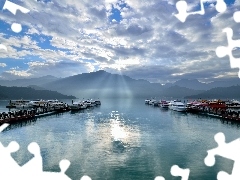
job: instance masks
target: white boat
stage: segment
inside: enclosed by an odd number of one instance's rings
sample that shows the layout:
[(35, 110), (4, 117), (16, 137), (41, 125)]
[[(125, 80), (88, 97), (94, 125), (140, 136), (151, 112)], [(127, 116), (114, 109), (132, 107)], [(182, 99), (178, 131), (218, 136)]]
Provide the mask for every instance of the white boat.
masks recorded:
[(149, 104), (150, 100), (148, 99), (146, 99), (145, 102), (145, 104)]
[(95, 100), (94, 102), (91, 98), (91, 100), (84, 101), (84, 104), (88, 105), (86, 106), (88, 107), (92, 107), (96, 105), (95, 102)]
[(186, 111), (186, 107), (184, 103), (180, 102), (174, 102), (172, 106), (172, 110), (180, 112), (182, 112)]
[(161, 102), (160, 100), (159, 106), (162, 108), (168, 108), (169, 107), (169, 103), (166, 101), (162, 100)]
[(28, 103), (34, 107), (43, 107), (47, 105), (48, 101), (42, 100), (43, 99), (39, 100), (33, 100)]
[(154, 106), (158, 104), (158, 101), (154, 99), (153, 99), (149, 101), (149, 105), (153, 105)]
[(169, 109), (173, 109), (173, 106), (176, 101), (171, 101), (167, 104), (170, 105), (168, 107)]
[(29, 108), (33, 107), (31, 103), (30, 105), (30, 100), (25, 100), (21, 99), (19, 100), (10, 100), (9, 104), (5, 107), (8, 108), (21, 108), (19, 109)]
[(73, 102), (71, 106), (70, 104), (69, 106), (71, 110), (75, 110), (86, 109), (87, 107), (87, 105), (82, 102)]
[(66, 108), (67, 106), (67, 104), (62, 102), (54, 102), (56, 103), (51, 103), (51, 107), (55, 108), (53, 109), (56, 110), (61, 110)]
[(233, 100), (225, 102), (226, 106), (229, 108), (240, 108), (240, 102), (236, 100)]

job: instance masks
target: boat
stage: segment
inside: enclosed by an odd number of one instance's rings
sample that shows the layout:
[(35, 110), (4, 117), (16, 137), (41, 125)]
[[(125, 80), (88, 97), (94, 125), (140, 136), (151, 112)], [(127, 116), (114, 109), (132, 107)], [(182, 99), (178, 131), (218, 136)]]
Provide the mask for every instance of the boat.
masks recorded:
[(151, 99), (146, 99), (145, 102), (145, 104), (149, 104), (150, 100)]
[(31, 103), (30, 104), (30, 100), (25, 100), (21, 99), (19, 100), (10, 100), (8, 106), (7, 104), (6, 108), (19, 108), (20, 109), (29, 108), (33, 107)]
[(163, 108), (167, 109), (169, 106), (169, 102), (165, 101), (166, 100), (161, 100), (159, 104), (160, 107)]
[(177, 101), (178, 102), (173, 102), (171, 106), (171, 109), (175, 111), (182, 112), (186, 111), (187, 108), (186, 107), (184, 103)]
[(69, 104), (69, 108), (72, 110), (76, 110), (85, 109), (87, 108), (87, 105), (80, 101), (81, 102), (73, 102), (70, 106)]
[(101, 101), (99, 100), (95, 100), (95, 104), (97, 105), (101, 105)]
[(85, 102), (83, 103), (87, 105), (87, 107), (92, 107), (96, 105), (95, 102), (95, 100), (94, 102), (92, 99), (90, 100), (83, 101)]
[(34, 107), (43, 107), (47, 105), (48, 101), (37, 99), (38, 100), (33, 100), (29, 102), (30, 105)]
[(66, 103), (60, 102), (54, 102), (56, 103), (51, 103), (51, 107), (55, 108), (53, 109), (57, 111), (67, 110), (68, 106)]
[(173, 105), (177, 102), (182, 102), (178, 100), (172, 100), (167, 104), (169, 105), (168, 108), (173, 110)]
[(158, 106), (159, 103), (160, 102), (154, 99), (153, 99), (149, 101), (149, 105)]
[(234, 100), (235, 99), (228, 101), (225, 102), (225, 103), (228, 108), (240, 108), (240, 101)]

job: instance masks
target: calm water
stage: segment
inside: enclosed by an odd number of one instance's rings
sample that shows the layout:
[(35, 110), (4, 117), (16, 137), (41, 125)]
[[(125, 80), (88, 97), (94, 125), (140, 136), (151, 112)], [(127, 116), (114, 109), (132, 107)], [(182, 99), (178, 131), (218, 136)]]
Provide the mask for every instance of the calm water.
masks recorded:
[[(61, 114), (39, 118), (33, 121), (15, 125), (8, 130), (0, 134), (1, 141), (5, 147), (13, 140), (17, 141), (21, 147), (19, 151), (12, 155), (18, 163), (22, 165), (32, 158), (27, 149), (28, 144), (34, 141), (38, 143), (41, 148), (41, 152), (43, 159), (43, 167), (45, 171), (59, 171), (58, 163), (63, 159), (67, 159), (71, 161), (71, 165), (66, 174), (74, 180), (78, 180), (84, 175), (90, 176), (93, 180), (102, 179), (116, 180), (147, 179), (152, 180), (157, 176), (163, 176), (167, 179), (174, 179), (178, 180), (181, 178), (171, 176), (170, 171), (172, 165), (176, 164), (183, 168), (190, 168), (190, 178), (195, 180), (216, 179), (217, 174), (221, 169), (230, 173), (233, 165), (232, 161), (217, 157), (215, 166), (211, 167), (205, 166), (204, 159), (207, 155), (206, 151), (217, 146), (214, 140), (214, 135), (219, 132), (225, 133), (227, 142), (228, 142), (240, 137), (240, 130), (238, 124), (224, 123), (217, 119), (204, 116), (175, 112), (145, 105), (143, 99), (134, 99), (110, 100), (102, 100), (102, 106), (74, 113), (68, 112)], [(7, 101), (0, 101), (0, 111), (4, 111)]]

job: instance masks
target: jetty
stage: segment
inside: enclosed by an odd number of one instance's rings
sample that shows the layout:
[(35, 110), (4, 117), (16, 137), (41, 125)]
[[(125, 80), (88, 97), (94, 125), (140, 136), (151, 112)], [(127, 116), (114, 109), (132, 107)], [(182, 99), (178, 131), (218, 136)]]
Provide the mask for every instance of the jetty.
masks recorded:
[[(185, 104), (185, 111), (182, 112), (191, 113), (202, 115), (218, 118), (223, 119), (221, 120), (229, 121), (240, 122), (240, 102), (235, 100), (233, 101), (228, 101), (230, 100), (225, 101), (221, 100), (215, 100), (196, 100), (189, 102)], [(171, 102), (172, 102), (176, 103), (177, 101), (158, 101), (154, 99), (146, 99), (144, 103), (150, 105), (154, 106), (158, 106), (162, 108), (171, 109)], [(164, 102), (164, 103), (169, 102), (168, 105), (170, 106), (163, 106), (163, 103)]]
[[(14, 103), (15, 106), (17, 102), (18, 107), (23, 107), (20, 109), (15, 109), (12, 111), (4, 112), (0, 113), (0, 125), (4, 124), (5, 123), (11, 124), (21, 122), (27, 120), (31, 120), (36, 118), (41, 117), (47, 116), (55, 114), (67, 112), (72, 110), (77, 111), (75, 110), (80, 110), (83, 108), (77, 108), (73, 106), (74, 104), (72, 100), (72, 105), (68, 105), (67, 103), (59, 102), (57, 100), (51, 101), (53, 100), (43, 101), (32, 101), (34, 104), (30, 106), (29, 101), (27, 105), (25, 101), (20, 100), (25, 104), (19, 104), (20, 101), (10, 101), (10, 103), (5, 107), (12, 107), (12, 105), (13, 104), (9, 104), (15, 102)], [(84, 106), (84, 109), (87, 108), (99, 105), (101, 104), (99, 100), (95, 102), (91, 100), (91, 105), (89, 105), (89, 101), (86, 101), (82, 102)]]

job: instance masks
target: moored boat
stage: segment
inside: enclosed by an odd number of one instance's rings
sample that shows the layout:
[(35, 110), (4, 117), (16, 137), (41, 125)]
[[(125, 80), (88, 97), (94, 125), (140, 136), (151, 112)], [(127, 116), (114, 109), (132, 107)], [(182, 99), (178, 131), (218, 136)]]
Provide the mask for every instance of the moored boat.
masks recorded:
[(87, 105), (80, 101), (81, 102), (74, 102), (70, 105), (69, 106), (70, 109), (73, 110), (77, 110), (86, 109), (87, 107)]
[(228, 108), (240, 108), (240, 101), (234, 100), (230, 100), (232, 101), (226, 101), (225, 103)]
[(159, 104), (160, 107), (163, 108), (167, 109), (169, 106), (169, 102), (165, 101), (166, 100), (161, 100)]
[(30, 100), (25, 100), (22, 99), (18, 100), (10, 100), (8, 106), (7, 104), (6, 108), (21, 108), (19, 109), (23, 108), (22, 109), (26, 108), (24, 109), (28, 108), (33, 107), (30, 103)]
[(185, 112), (186, 111), (186, 107), (184, 103), (180, 102), (174, 102), (173, 107), (172, 105), (172, 110), (180, 112)]

